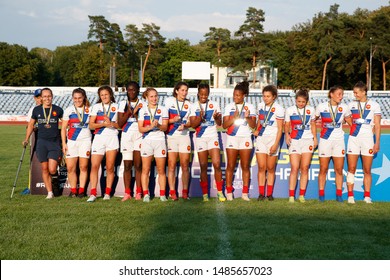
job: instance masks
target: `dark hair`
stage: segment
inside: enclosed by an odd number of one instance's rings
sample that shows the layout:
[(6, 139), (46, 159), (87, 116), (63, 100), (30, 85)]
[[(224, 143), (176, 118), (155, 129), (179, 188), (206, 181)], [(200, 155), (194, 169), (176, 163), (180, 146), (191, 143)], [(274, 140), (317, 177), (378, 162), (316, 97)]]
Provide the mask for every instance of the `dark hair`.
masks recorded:
[(87, 97), (86, 92), (85, 90), (79, 87), (79, 88), (74, 89), (72, 92), (72, 97), (73, 97), (75, 93), (79, 93), (82, 94), (83, 98), (83, 105), (89, 107), (90, 105), (90, 103)]
[(307, 103), (309, 100), (309, 90), (304, 88), (301, 89), (299, 89), (296, 93), (295, 99), (298, 99), (296, 98), (301, 97), (305, 99)]
[(41, 95), (42, 97), (42, 93), (44, 90), (48, 90), (51, 94), (52, 98), (53, 97), (53, 93), (51, 89), (47, 87), (43, 88), (41, 90)]
[(198, 92), (197, 96), (199, 101), (199, 93), (201, 89), (206, 89), (209, 95), (210, 93), (210, 88), (209, 84), (199, 84), (198, 87)]
[(111, 102), (115, 102), (114, 92), (113, 91), (111, 87), (107, 85), (105, 85), (98, 88), (98, 95), (99, 99), (98, 99), (97, 103), (101, 103), (102, 101), (100, 97), (100, 92), (103, 90), (107, 90), (110, 94), (110, 100)]
[(270, 92), (271, 92), (273, 96), (274, 98), (275, 96), (275, 100), (278, 96), (278, 91), (276, 86), (274, 85), (268, 85), (264, 87), (262, 91), (263, 95), (265, 91)]
[(181, 86), (187, 86), (185, 87), (189, 88), (188, 84), (182, 81), (181, 81), (179, 82), (175, 85), (175, 86), (173, 90), (173, 95), (172, 93), (173, 97), (175, 97), (176, 99), (177, 95), (176, 91), (180, 89)]
[(354, 86), (353, 88), (358, 88), (366, 93), (367, 96), (367, 90), (368, 90), (367, 86), (364, 82), (360, 81), (358, 81)]
[(249, 94), (249, 83), (250, 82), (244, 81), (239, 83), (235, 86), (234, 91), (236, 91), (237, 90), (242, 92), (245, 96), (248, 96)]
[(133, 86), (136, 90), (139, 94), (140, 88), (140, 87), (138, 83), (134, 81), (130, 81), (126, 86), (126, 90), (131, 86)]
[(334, 86), (329, 89), (328, 96), (329, 100), (331, 98), (331, 94), (335, 92), (337, 90), (344, 90), (342, 86), (336, 85)]

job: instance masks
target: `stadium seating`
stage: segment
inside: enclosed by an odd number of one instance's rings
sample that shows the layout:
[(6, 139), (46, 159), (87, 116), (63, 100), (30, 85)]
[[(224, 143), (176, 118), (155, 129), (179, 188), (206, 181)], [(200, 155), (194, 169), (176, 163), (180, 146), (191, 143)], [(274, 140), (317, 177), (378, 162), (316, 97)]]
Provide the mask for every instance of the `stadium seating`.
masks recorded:
[[(19, 91), (15, 91), (0, 90), (0, 115), (21, 116), (26, 115), (29, 109), (34, 105), (33, 94), (33, 90)], [(382, 111), (382, 119), (390, 119), (390, 97), (370, 97), (370, 99), (374, 100), (380, 104)], [(65, 109), (72, 104), (71, 91), (61, 95), (54, 95), (53, 103)], [(233, 98), (231, 96), (225, 97), (220, 93), (212, 93), (210, 96), (210, 100), (218, 103), (222, 110), (229, 103), (233, 102)], [(295, 97), (283, 95), (283, 96), (278, 97), (277, 102), (286, 108), (295, 104)], [(311, 96), (309, 101), (311, 105), (315, 107), (322, 102), (326, 102), (329, 100), (324, 96)], [(258, 104), (262, 101), (260, 93), (252, 94), (248, 97), (247, 102), (256, 106)], [(95, 104), (97, 102), (98, 98), (96, 91), (87, 91), (87, 96), (91, 104)], [(159, 91), (159, 105), (164, 105), (166, 98), (171, 95), (166, 91)], [(123, 100), (126, 100), (126, 93), (123, 92), (114, 94), (117, 103)], [(196, 94), (191, 93), (188, 97), (191, 102), (196, 102), (197, 99)], [(353, 99), (349, 97), (344, 97), (343, 103), (349, 103)]]

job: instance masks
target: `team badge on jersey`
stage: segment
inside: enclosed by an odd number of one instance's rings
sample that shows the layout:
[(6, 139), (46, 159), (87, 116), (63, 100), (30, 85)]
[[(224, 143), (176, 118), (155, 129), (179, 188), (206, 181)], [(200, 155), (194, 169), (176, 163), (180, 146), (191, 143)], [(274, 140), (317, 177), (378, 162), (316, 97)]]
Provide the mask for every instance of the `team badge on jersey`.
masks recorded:
[(57, 116), (57, 113), (58, 112), (54, 111), (52, 112), (53, 116)]
[(341, 108), (340, 106), (338, 109), (339, 112), (342, 112), (343, 110), (342, 106)]
[(370, 149), (369, 152), (369, 154), (373, 154), (373, 149)]
[(249, 145), (249, 142), (246, 142), (245, 145), (247, 147), (249, 147), (250, 143)]

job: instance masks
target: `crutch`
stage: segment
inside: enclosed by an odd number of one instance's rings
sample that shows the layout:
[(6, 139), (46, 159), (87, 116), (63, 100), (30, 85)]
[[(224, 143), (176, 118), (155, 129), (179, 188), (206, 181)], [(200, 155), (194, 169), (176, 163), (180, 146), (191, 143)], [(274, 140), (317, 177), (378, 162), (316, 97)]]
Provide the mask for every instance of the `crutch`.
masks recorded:
[(18, 168), (17, 170), (15, 179), (11, 194), (11, 197), (10, 197), (12, 200), (14, 192), (18, 178), (22, 164), (26, 150), (27, 146), (27, 142), (24, 146), (22, 154), (20, 159)]

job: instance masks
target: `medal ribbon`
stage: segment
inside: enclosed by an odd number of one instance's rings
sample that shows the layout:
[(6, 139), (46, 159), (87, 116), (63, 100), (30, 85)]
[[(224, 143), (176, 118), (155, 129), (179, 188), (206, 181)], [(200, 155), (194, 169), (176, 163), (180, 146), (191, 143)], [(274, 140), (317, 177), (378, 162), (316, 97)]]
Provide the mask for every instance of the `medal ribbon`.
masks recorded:
[(203, 110), (203, 109), (200, 102), (198, 100), (198, 102), (201, 112), (203, 112), (203, 114), (202, 121), (206, 120), (205, 117), (205, 111), (207, 111), (208, 103), (209, 101), (208, 98), (205, 106), (205, 110)]
[(154, 113), (153, 115), (152, 112), (149, 106), (148, 105), (148, 109), (151, 120), (151, 122), (152, 124), (154, 120), (158, 109), (158, 106), (156, 106)]
[(130, 109), (133, 116), (134, 110), (137, 106), (139, 102), (139, 101), (138, 97), (136, 103), (134, 107), (131, 106), (131, 101), (128, 101), (128, 106)]
[(110, 101), (109, 106), (107, 111), (106, 113), (104, 105), (102, 102), (103, 111), (104, 115), (106, 115), (109, 119), (109, 115), (111, 106), (111, 102)]
[(44, 117), (45, 119), (46, 125), (49, 125), (51, 115), (52, 111), (52, 106), (50, 106), (50, 108), (48, 116), (46, 115), (46, 111), (44, 107), (42, 105)]
[(306, 106), (302, 109), (304, 109), (303, 117), (301, 114), (299, 110), (298, 106), (296, 106), (298, 113), (303, 125), (305, 125), (306, 121)]
[(245, 102), (244, 101), (241, 109), (241, 110), (240, 112), (237, 105), (238, 104), (235, 104), (236, 110), (237, 111), (239, 111), (239, 119), (240, 117), (241, 119), (241, 115), (243, 110), (245, 106)]
[(363, 118), (365, 112), (366, 106), (368, 102), (368, 101), (367, 99), (366, 104), (365, 102), (363, 109), (360, 102), (361, 101), (356, 101), (358, 102), (358, 106), (360, 117), (360, 118), (364, 119)]
[(183, 109), (185, 102), (185, 100), (184, 100), (182, 105), (180, 110), (179, 107), (179, 103), (177, 98), (176, 97), (176, 102), (179, 118), (180, 116), (181, 122), (182, 120), (181, 113)]
[(78, 118), (81, 124), (82, 123), (83, 123), (85, 111), (85, 106), (83, 106), (83, 110), (82, 115), (80, 114), (78, 109), (76, 106), (74, 107), (77, 114)]
[[(272, 104), (270, 106), (269, 110), (265, 117), (264, 122), (266, 124), (268, 123), (272, 107), (273, 107), (274, 102), (272, 102)], [(264, 107), (264, 112), (267, 112), (266, 109), (266, 104)]]
[[(336, 124), (336, 116), (338, 110), (338, 106), (337, 104), (336, 109), (334, 113), (333, 108), (330, 102), (328, 103), (331, 113), (332, 123), (334, 127)], [(336, 114), (335, 113), (336, 111)]]

